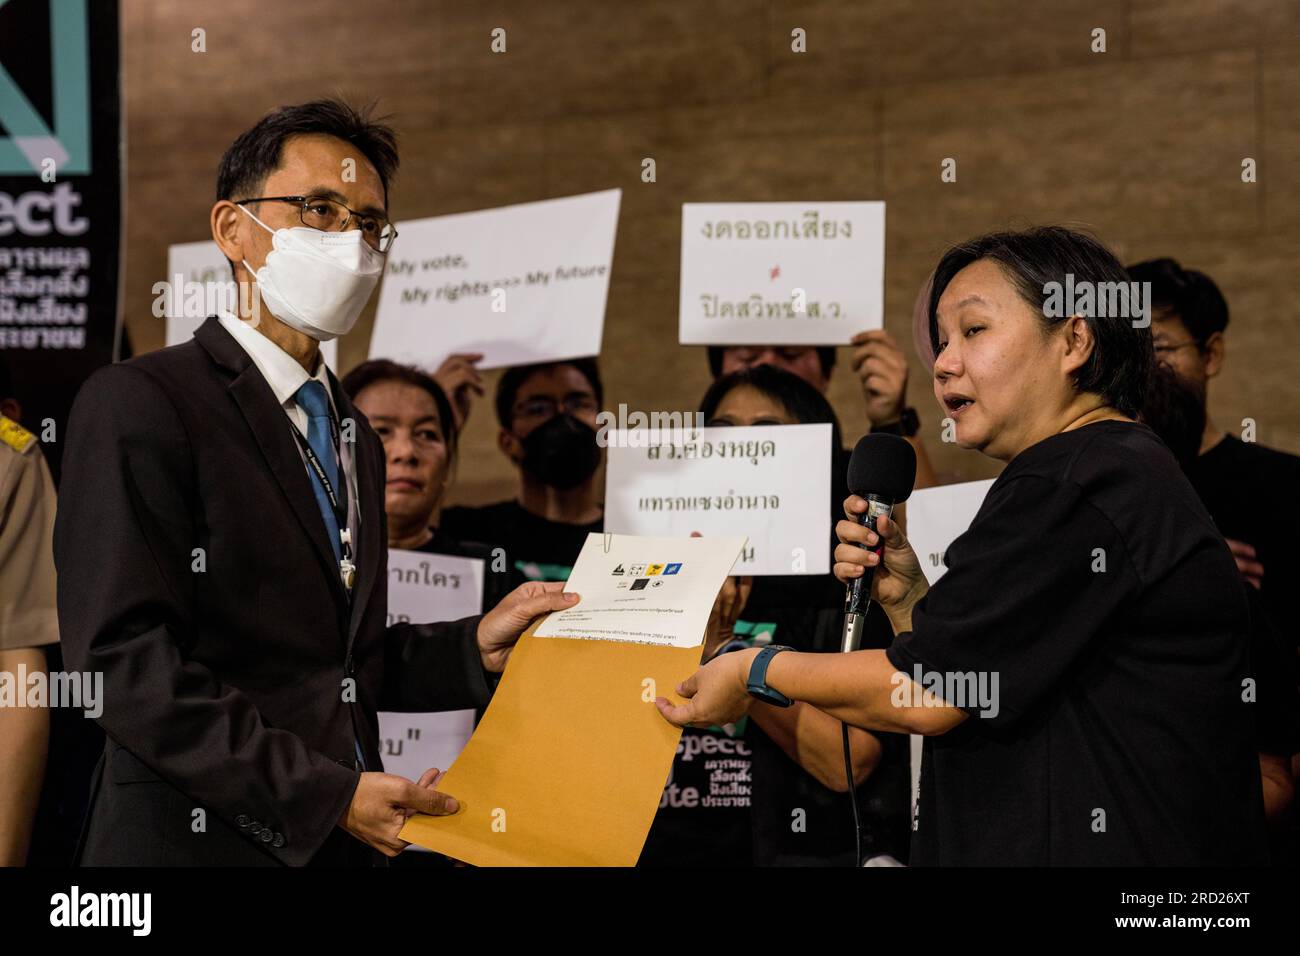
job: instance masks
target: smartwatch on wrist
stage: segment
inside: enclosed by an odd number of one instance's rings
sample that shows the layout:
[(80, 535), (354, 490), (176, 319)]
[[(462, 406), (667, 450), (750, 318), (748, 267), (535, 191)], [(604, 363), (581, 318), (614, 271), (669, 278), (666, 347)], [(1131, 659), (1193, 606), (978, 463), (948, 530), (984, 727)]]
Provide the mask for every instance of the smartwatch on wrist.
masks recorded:
[(872, 426), (871, 433), (887, 433), (899, 435), (905, 437), (913, 437), (920, 431), (920, 423), (919, 416), (914, 407), (903, 408), (899, 419), (893, 422)]
[(781, 651), (793, 650), (790, 646), (770, 645), (763, 648), (753, 661), (750, 670), (747, 681), (747, 692), (756, 699), (778, 707), (789, 707), (794, 703), (791, 699), (768, 685), (766, 681), (766, 674), (771, 658)]

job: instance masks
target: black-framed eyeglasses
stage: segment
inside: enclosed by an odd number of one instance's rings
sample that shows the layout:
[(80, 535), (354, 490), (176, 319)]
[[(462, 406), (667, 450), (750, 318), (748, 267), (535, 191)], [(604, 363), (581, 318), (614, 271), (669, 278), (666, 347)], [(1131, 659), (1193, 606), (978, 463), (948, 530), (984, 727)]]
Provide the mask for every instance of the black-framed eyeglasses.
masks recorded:
[(299, 206), (300, 219), (305, 226), (325, 232), (340, 232), (345, 230), (351, 222), (356, 221), (365, 241), (373, 248), (382, 253), (387, 253), (398, 233), (390, 220), (383, 216), (359, 212), (333, 199), (316, 196), (281, 196), (252, 198), (238, 201), (234, 204), (241, 206), (261, 202), (285, 202)]
[(528, 419), (550, 419), (561, 411), (575, 417), (597, 410), (597, 404), (594, 396), (586, 395), (569, 395), (559, 402), (551, 397), (540, 396), (519, 402), (512, 408), (513, 417)]

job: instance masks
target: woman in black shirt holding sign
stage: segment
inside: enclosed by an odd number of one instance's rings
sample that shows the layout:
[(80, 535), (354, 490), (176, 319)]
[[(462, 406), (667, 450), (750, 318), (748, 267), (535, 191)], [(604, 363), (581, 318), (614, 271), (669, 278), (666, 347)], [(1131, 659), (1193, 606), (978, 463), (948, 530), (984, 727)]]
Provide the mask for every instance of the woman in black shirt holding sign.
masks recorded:
[[(901, 530), (883, 517), (874, 532), (857, 524), (866, 502), (850, 496), (838, 529), (835, 574), (848, 581), (874, 567), (873, 591), (898, 635), (889, 649), (839, 656), (780, 652), (767, 661), (765, 686), (861, 728), (926, 734), (912, 863), (935, 865), (1224, 865), (1262, 862), (1262, 801), (1253, 745), (1244, 593), (1230, 553), (1169, 451), (1148, 428), (1133, 421), (1154, 360), (1149, 332), (1138, 312), (1120, 316), (1105, 291), (1128, 280), (1118, 261), (1094, 240), (1062, 228), (986, 236), (951, 249), (936, 268), (928, 309), (936, 396), (955, 423), (957, 442), (1007, 463), (969, 529), (947, 549), (945, 576), (930, 589)], [(749, 709), (755, 650), (717, 658), (683, 684), (684, 706), (658, 705), (674, 724), (732, 721)]]

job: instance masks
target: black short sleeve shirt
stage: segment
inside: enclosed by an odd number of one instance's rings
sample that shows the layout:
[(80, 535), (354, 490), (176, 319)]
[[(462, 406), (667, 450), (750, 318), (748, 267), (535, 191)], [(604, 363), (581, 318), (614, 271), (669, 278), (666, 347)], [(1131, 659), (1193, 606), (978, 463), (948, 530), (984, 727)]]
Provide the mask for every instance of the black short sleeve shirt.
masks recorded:
[(1262, 807), (1251, 704), (1242, 697), (1249, 672), (1248, 618), (1242, 585), (1226, 546), (1169, 451), (1145, 426), (1106, 420), (1048, 438), (1015, 457), (996, 481), (971, 526), (947, 549), (947, 571), (913, 613), (913, 631), (899, 635), (887, 653), (894, 666), (970, 714), (953, 732), (926, 739), (912, 855), (914, 865), (1194, 865), (1252, 863), (1262, 860)]

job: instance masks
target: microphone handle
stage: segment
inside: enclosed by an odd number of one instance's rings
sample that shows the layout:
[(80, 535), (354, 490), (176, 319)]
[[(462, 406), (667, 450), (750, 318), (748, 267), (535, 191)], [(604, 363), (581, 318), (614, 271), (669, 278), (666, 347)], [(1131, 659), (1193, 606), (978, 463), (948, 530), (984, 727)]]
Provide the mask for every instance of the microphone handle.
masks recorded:
[[(842, 640), (842, 652), (848, 653), (860, 649), (865, 626), (865, 616), (871, 601), (870, 596), (875, 567), (871, 567), (860, 577), (853, 580), (846, 587), (845, 619)], [(866, 498), (869, 506), (867, 511), (858, 518), (859, 523), (876, 531), (876, 521), (880, 515), (892, 516), (893, 502), (869, 494)], [(863, 548), (879, 555), (883, 550), (883, 543), (879, 543), (875, 548)]]

